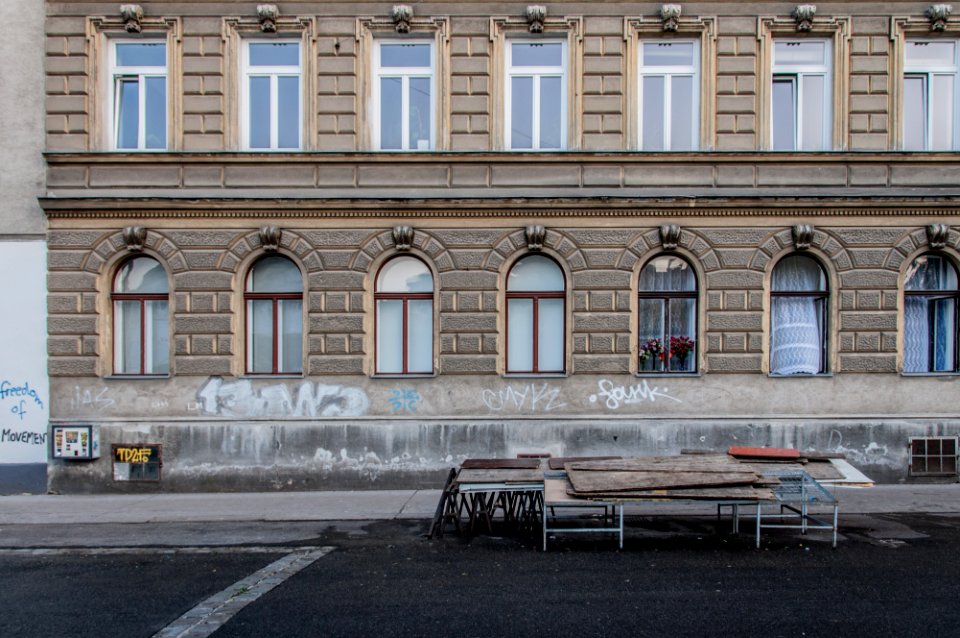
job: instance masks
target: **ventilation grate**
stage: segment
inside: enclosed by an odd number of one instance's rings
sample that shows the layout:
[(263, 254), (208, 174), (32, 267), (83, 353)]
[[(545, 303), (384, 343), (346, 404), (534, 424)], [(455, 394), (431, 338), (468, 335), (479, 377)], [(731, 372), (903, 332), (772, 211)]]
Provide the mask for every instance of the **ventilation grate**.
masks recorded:
[(924, 437), (924, 438), (910, 438), (910, 476), (957, 476), (958, 444), (958, 437)]

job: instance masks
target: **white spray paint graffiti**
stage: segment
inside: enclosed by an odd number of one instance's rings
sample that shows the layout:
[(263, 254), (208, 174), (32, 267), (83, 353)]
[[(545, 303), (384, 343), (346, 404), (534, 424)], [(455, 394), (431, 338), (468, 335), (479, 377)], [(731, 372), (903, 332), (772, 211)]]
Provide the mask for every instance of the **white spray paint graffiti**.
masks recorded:
[(97, 389), (83, 389), (79, 386), (75, 386), (73, 395), (70, 401), (71, 409), (76, 410), (85, 409), (91, 409), (100, 412), (110, 410), (115, 407), (115, 400), (109, 396), (110, 389), (104, 386)]
[(517, 387), (510, 386), (498, 391), (484, 389), (481, 393), (481, 399), (488, 409), (495, 412), (510, 411), (537, 412), (548, 412), (565, 407), (567, 404), (560, 399), (560, 389), (549, 386), (546, 382), (538, 385), (532, 383)]
[(297, 417), (351, 417), (365, 415), (369, 408), (369, 399), (363, 389), (302, 381), (296, 389), (295, 398), (288, 385), (282, 383), (256, 388), (250, 380), (241, 380), (225, 383), (221, 377), (211, 377), (196, 394), (202, 414), (239, 418), (292, 416)]
[(827, 444), (827, 452), (843, 454), (846, 460), (858, 465), (881, 465), (900, 471), (903, 467), (903, 461), (891, 455), (888, 446), (872, 441), (860, 448), (844, 445), (843, 434), (838, 430), (832, 429)]
[(598, 393), (589, 395), (588, 399), (592, 405), (602, 400), (608, 409), (615, 410), (624, 405), (635, 405), (647, 402), (654, 403), (658, 399), (667, 399), (679, 403), (683, 402), (678, 398), (671, 396), (666, 387), (651, 386), (646, 379), (639, 383), (627, 386), (615, 386), (611, 380), (601, 379), (598, 383)]

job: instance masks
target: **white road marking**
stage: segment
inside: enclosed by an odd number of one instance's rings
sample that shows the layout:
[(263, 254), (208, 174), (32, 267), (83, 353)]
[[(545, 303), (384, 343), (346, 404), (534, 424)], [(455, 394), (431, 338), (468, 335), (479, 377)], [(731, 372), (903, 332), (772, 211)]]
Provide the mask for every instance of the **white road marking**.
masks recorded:
[(334, 549), (333, 547), (320, 547), (318, 548), (297, 548), (291, 553), (287, 555), (203, 601), (176, 620), (156, 633), (152, 638), (205, 638), (221, 627), (243, 608)]
[(0, 548), (0, 556), (57, 556), (62, 555), (87, 556), (136, 554), (145, 555), (208, 554), (212, 555), (229, 554), (288, 554), (292, 552), (310, 552), (329, 548), (314, 546), (185, 546), (158, 546), (144, 547), (131, 546), (127, 547), (57, 548)]

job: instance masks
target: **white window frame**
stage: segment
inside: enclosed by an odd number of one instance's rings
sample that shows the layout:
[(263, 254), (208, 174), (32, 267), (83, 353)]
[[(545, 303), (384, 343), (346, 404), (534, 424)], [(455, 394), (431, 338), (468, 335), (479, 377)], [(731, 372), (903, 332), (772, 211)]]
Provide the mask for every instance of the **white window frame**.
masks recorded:
[[(437, 93), (436, 70), (437, 66), (435, 41), (420, 39), (413, 40), (378, 39), (375, 43), (373, 60), (372, 115), (373, 144), (375, 149), (387, 152), (403, 152), (430, 151), (436, 149), (436, 109)], [(425, 149), (409, 148), (409, 115), (410, 105), (409, 90), (410, 78), (430, 77), (430, 98), (429, 147)], [(401, 108), (401, 149), (383, 149), (381, 142), (381, 82), (382, 78), (400, 78), (402, 83)], [(424, 73), (429, 67), (381, 67), (382, 47), (384, 45), (430, 45), (430, 61), (429, 74)]]
[[(241, 67), (241, 111), (240, 116), (241, 144), (243, 151), (268, 152), (272, 151), (287, 152), (303, 150), (304, 76), (304, 42), (300, 39), (288, 39), (270, 40), (250, 38), (242, 40)], [(271, 110), (270, 133), (270, 147), (265, 147), (250, 148), (250, 77), (270, 77), (270, 106)], [(298, 77), (298, 143), (296, 147), (279, 147), (278, 77)], [(297, 66), (287, 65), (277, 65), (273, 66), (259, 65), (251, 67), (249, 63), (251, 44), (265, 44), (297, 44), (299, 48), (299, 62)]]
[[(671, 142), (673, 127), (672, 98), (672, 77), (692, 77), (694, 103), (692, 109), (692, 147), (682, 151), (697, 151), (700, 146), (700, 102), (701, 98), (700, 59), (700, 39), (662, 40), (640, 39), (638, 49), (638, 108), (637, 131), (638, 149), (645, 151), (643, 137), (644, 99), (643, 88), (645, 77), (664, 77), (664, 147), (661, 151), (672, 151)], [(689, 66), (648, 66), (644, 64), (644, 46), (651, 43), (671, 45), (676, 44), (692, 44), (694, 48), (693, 57), (694, 64)]]
[[(566, 39), (548, 39), (506, 38), (505, 45), (504, 120), (505, 124), (504, 137), (504, 145), (506, 149), (527, 152), (542, 150), (554, 151), (567, 149), (568, 143), (568, 71), (569, 67), (568, 52), (568, 43)], [(514, 149), (512, 142), (512, 81), (513, 77), (533, 77), (533, 116), (532, 147), (528, 149)], [(540, 142), (540, 80), (544, 77), (561, 77), (561, 127), (559, 148), (541, 149)], [(561, 55), (562, 64), (558, 66), (528, 66), (514, 67), (512, 63), (513, 44), (562, 44)]]
[[(792, 77), (795, 86), (794, 99), (794, 141), (792, 149), (784, 149), (783, 152), (824, 151), (833, 150), (833, 94), (834, 90), (833, 69), (833, 41), (828, 39), (806, 39), (774, 38), (772, 50), (772, 65), (770, 95), (770, 144), (772, 150), (774, 137), (774, 113), (773, 85), (779, 77)], [(803, 138), (803, 114), (801, 110), (803, 103), (803, 79), (807, 76), (824, 76), (824, 93), (822, 101), (822, 106), (824, 115), (821, 148), (817, 149), (801, 149), (800, 145)], [(811, 42), (813, 41), (822, 42), (824, 49), (824, 63), (820, 65), (788, 63), (778, 63), (776, 56), (776, 44), (787, 42)]]
[[(111, 129), (111, 150), (125, 152), (163, 152), (169, 149), (170, 114), (169, 75), (168, 70), (170, 66), (169, 55), (169, 44), (166, 39), (147, 39), (109, 38), (108, 61), (109, 102)], [(147, 77), (152, 78), (162, 77), (165, 83), (166, 95), (164, 112), (166, 137), (163, 148), (146, 148), (146, 81)], [(122, 148), (118, 147), (120, 121), (118, 84), (121, 78), (133, 78), (136, 77), (138, 82), (138, 125), (137, 148)], [(165, 48), (165, 57), (164, 66), (119, 66), (116, 48), (118, 44), (162, 44)]]
[[(909, 38), (904, 41), (903, 84), (903, 100), (906, 100), (906, 78), (911, 77), (922, 77), (924, 82), (924, 105), (925, 131), (922, 151), (933, 151), (932, 144), (936, 137), (931, 116), (930, 81), (933, 75), (952, 75), (954, 79), (952, 125), (953, 129), (949, 148), (935, 150), (948, 151), (960, 149), (960, 95), (960, 40), (951, 39), (946, 40), (954, 44), (954, 57), (953, 64), (940, 66), (927, 64), (911, 66), (907, 59), (907, 49), (918, 43), (944, 42), (943, 38), (938, 40), (919, 38)], [(901, 146), (905, 148), (906, 144), (905, 117), (902, 116), (899, 124), (901, 128)], [(900, 112), (905, 114), (905, 105)]]

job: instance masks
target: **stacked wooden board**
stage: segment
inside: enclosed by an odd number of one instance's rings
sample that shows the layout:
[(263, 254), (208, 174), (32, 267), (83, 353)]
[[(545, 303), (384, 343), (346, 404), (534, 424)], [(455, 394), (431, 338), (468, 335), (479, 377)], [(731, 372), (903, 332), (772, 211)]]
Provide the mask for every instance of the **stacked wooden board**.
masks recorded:
[(709, 455), (689, 455), (572, 462), (565, 465), (570, 486), (567, 493), (574, 497), (607, 500), (655, 499), (728, 500), (773, 500), (773, 494), (770, 487), (778, 481), (763, 476), (750, 466), (724, 454)]

